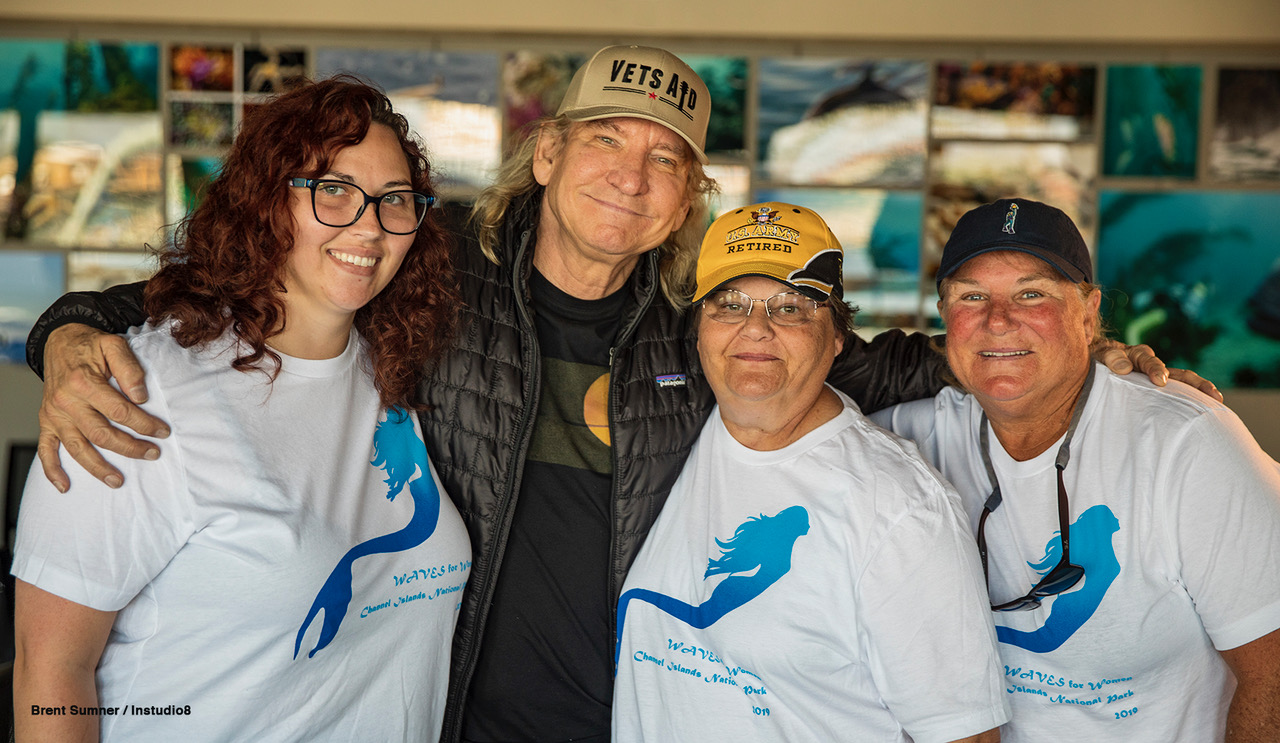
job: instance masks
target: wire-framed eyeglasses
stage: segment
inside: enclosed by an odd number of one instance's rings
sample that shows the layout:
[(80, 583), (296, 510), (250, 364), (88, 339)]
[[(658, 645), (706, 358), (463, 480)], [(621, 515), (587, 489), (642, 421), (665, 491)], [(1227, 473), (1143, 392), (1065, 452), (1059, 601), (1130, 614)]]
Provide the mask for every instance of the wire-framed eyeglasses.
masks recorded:
[(783, 326), (796, 326), (805, 324), (813, 320), (820, 304), (815, 300), (796, 291), (781, 292), (765, 299), (755, 299), (738, 290), (729, 289), (713, 292), (702, 300), (703, 311), (710, 319), (727, 324), (740, 324), (746, 320), (756, 303), (763, 303), (768, 317), (775, 324)]
[(436, 198), (411, 190), (396, 190), (372, 196), (355, 184), (343, 180), (321, 179), (289, 178), (290, 187), (310, 189), (312, 198), (313, 214), (320, 224), (332, 227), (346, 227), (358, 221), (369, 204), (374, 204), (376, 220), (385, 232), (398, 235), (412, 234), (418, 229), (429, 207), (435, 202)]

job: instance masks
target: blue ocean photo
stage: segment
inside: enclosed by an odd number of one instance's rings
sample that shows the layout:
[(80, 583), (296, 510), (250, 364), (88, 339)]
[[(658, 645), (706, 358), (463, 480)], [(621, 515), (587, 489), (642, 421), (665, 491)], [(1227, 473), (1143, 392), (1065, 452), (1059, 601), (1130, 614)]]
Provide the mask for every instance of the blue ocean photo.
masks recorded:
[(1097, 252), (1097, 277), (1104, 288), (1104, 312), (1117, 337), (1126, 342), (1150, 344), (1170, 366), (1191, 368), (1223, 388), (1280, 388), (1280, 193), (1198, 191), (1194, 192), (1140, 193), (1105, 191), (1100, 194), (1100, 228)]

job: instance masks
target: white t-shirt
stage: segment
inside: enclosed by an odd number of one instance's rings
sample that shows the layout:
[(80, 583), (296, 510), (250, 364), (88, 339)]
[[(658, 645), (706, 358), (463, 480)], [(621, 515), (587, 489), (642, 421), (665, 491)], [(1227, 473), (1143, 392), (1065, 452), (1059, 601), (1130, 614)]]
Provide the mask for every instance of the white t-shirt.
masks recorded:
[(282, 359), (284, 366), (272, 386), (264, 373), (235, 371), (227, 338), (200, 350), (179, 348), (165, 326), (145, 328), (129, 342), (148, 373), (149, 402), (142, 407), (171, 425), (156, 463), (105, 455), (125, 474), (126, 488), (112, 492), (63, 455), (74, 487), (61, 495), (33, 468), (23, 499), (13, 571), (18, 578), (76, 603), (118, 613), (97, 672), (99, 699), (104, 740), (425, 741), (437, 738), (443, 715), (451, 640), (461, 593), (470, 570), (470, 548), (464, 525), (429, 464), (415, 417), (383, 411), (369, 375), (364, 344), (354, 332), (343, 355), (327, 360)]
[(629, 575), (619, 606), (619, 650), (613, 712), (614, 738), (619, 741), (905, 741), (949, 741), (999, 726), (1008, 716), (976, 550), (964, 524), (956, 494), (903, 441), (872, 425), (843, 394), (844, 411), (791, 445), (778, 451), (753, 451), (738, 443), (725, 428), (717, 408), (709, 419)]
[[(1064, 480), (1070, 506), (1070, 559), (1086, 569), (1083, 583), (1027, 612), (994, 612), (1013, 719), (1002, 731), (1003, 741), (1084, 740), (1131, 741), (1222, 741), (1226, 712), (1236, 683), (1218, 653), (1255, 640), (1280, 626), (1280, 465), (1265, 455), (1233, 412), (1176, 381), (1161, 391), (1141, 375), (1116, 376), (1100, 366), (1072, 443)], [(991, 456), (1004, 499), (985, 524), (992, 600), (999, 603), (1024, 595), (1040, 577), (1030, 563), (1056, 564), (1061, 550), (1047, 555), (1058, 533), (1055, 461), (1059, 443), (1030, 461), (1014, 461), (990, 434)], [(918, 442), (922, 453), (959, 489), (974, 532), (990, 487), (977, 442), (982, 409), (972, 397), (949, 387), (933, 398), (877, 412), (873, 419)]]

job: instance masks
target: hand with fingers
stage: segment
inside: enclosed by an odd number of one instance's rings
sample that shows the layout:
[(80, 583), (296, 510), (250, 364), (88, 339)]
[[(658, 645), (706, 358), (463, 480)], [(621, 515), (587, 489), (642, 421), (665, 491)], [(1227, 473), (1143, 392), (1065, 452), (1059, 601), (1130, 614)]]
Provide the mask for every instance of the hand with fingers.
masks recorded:
[(1223, 396), (1213, 383), (1190, 370), (1169, 368), (1156, 355), (1153, 349), (1145, 344), (1129, 346), (1114, 340), (1107, 340), (1095, 342), (1091, 349), (1093, 358), (1118, 374), (1126, 374), (1136, 370), (1146, 374), (1156, 386), (1164, 386), (1170, 378), (1191, 386), (1219, 402), (1224, 402)]
[[(117, 426), (122, 426), (142, 435), (163, 439), (170, 434), (167, 424), (137, 407), (147, 399), (143, 371), (124, 339), (80, 324), (69, 324), (51, 332), (45, 350), (45, 376), (43, 397), (39, 413), (38, 455), (45, 475), (59, 491), (66, 492), (71, 482), (61, 465), (59, 444), (88, 472), (114, 489), (124, 484), (121, 473), (101, 456), (100, 449), (136, 459), (157, 459), (161, 452), (154, 444), (134, 438)], [(113, 377), (120, 389), (110, 384)]]

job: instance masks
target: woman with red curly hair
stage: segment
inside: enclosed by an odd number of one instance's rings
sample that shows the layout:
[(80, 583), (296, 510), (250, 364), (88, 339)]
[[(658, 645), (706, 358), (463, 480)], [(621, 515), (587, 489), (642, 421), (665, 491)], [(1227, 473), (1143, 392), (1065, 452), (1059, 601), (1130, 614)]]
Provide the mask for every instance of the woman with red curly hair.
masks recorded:
[(18, 736), (25, 740), (173, 740), (192, 736), (212, 740), (429, 740), (439, 735), (458, 598), (469, 572), (470, 546), (462, 523), (428, 461), (411, 400), (419, 375), (448, 339), (457, 309), (444, 230), (432, 213), (430, 167), (404, 121), (380, 92), (349, 77), (314, 82), (249, 111), (221, 174), (166, 251), (144, 297), (149, 323), (129, 341), (152, 381), (147, 409), (172, 426), (165, 458), (155, 463), (116, 459), (127, 475), (127, 493), (115, 493), (82, 471), (64, 496), (42, 478), (31, 478), (24, 497), (13, 573), (18, 577), (15, 679)]

